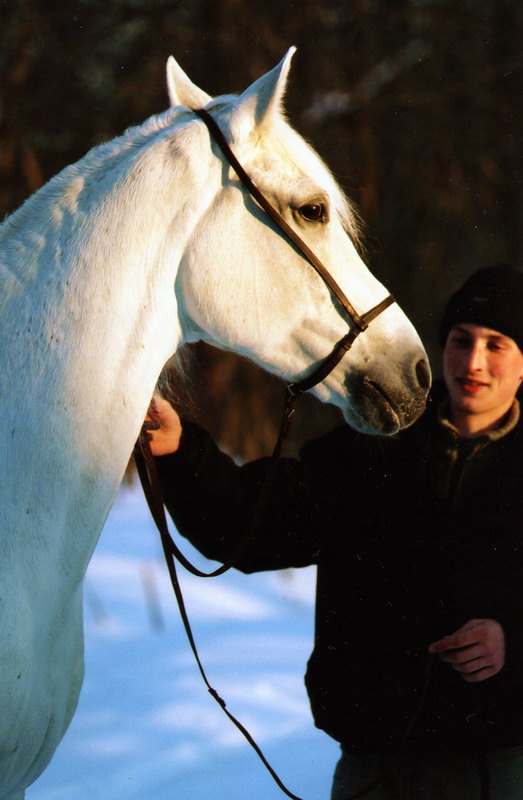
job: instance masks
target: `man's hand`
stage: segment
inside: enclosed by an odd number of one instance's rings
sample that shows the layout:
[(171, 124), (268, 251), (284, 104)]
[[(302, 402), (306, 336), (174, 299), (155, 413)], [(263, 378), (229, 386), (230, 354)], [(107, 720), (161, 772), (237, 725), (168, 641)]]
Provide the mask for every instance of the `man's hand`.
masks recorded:
[(445, 637), (429, 646), (428, 651), (433, 654), (437, 654), (441, 660), (451, 665), (453, 669), (460, 673), (464, 681), (472, 683), (482, 681), (500, 672), (505, 662), (505, 639), (503, 629), (497, 621), (490, 619), (472, 619), (453, 634)]
[(144, 426), (147, 431), (150, 443), (151, 450), (154, 456), (159, 456), (174, 453), (178, 449), (182, 432), (182, 428), (179, 416), (169, 403), (161, 397), (154, 395), (150, 408), (146, 417)]

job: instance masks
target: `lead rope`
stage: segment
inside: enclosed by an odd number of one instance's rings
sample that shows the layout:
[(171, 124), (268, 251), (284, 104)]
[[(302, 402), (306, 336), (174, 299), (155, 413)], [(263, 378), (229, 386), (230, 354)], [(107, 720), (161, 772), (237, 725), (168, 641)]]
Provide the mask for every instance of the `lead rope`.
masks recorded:
[(141, 435), (134, 450), (134, 457), (138, 473), (149, 508), (159, 532), (170, 579), (179, 609), (183, 625), (198, 668), (207, 690), (254, 750), (282, 792), (293, 800), (302, 800), (285, 786), (248, 730), (228, 709), (225, 701), (211, 684), (207, 676), (199, 655), (187, 612), (175, 565), (175, 555), (189, 571), (202, 577), (211, 577), (221, 574), (231, 568), (252, 539), (257, 525), (257, 518), (262, 512), (275, 476), (279, 454), (292, 412), (292, 403), (285, 406), (289, 413), (284, 415), (271, 467), (260, 493), (254, 514), (246, 536), (242, 540), (233, 560), (211, 573), (204, 573), (194, 567), (181, 553), (174, 542), (169, 531), (158, 475), (146, 430)]
[[(192, 564), (180, 550), (171, 536), (168, 529), (159, 478), (149, 442), (147, 431), (152, 425), (145, 422), (133, 453), (142, 487), (152, 516), (162, 538), (162, 544), (166, 547), (170, 557), (175, 557), (189, 573), (201, 578), (212, 578), (223, 574), (236, 565), (253, 540), (275, 479), (282, 448), (293, 416), (296, 399), (302, 392), (297, 383), (287, 387), (284, 408), (276, 443), (248, 525), (236, 549), (228, 560), (212, 572), (204, 572)], [(155, 412), (153, 404), (151, 404), (148, 414), (154, 425)]]

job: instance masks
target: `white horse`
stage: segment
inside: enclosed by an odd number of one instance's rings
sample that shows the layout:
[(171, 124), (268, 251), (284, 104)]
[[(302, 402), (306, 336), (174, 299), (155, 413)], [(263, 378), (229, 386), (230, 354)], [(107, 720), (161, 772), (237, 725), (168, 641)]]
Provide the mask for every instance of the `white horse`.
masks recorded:
[[(349, 325), (322, 280), (268, 220), (230, 170), (191, 108), (207, 106), (256, 183), (325, 263), (358, 310), (363, 312), (384, 298), (386, 291), (368, 272), (352, 244), (354, 225), (351, 209), (320, 159), (284, 119), (281, 109), (292, 49), (281, 63), (240, 95), (212, 98), (192, 84), (173, 59), (167, 64), (171, 109), (95, 149), (40, 189), (0, 227), (1, 391), (0, 443), (3, 461), (0, 477), (0, 799), (19, 800), (50, 760), (74, 713), (83, 677), (82, 580), (127, 463), (163, 365), (182, 343), (203, 339), (244, 354), (286, 379), (303, 378), (346, 332)], [(317, 389), (318, 396), (343, 408), (348, 422), (368, 432), (392, 431), (411, 422), (422, 409), (429, 379), (424, 350), (414, 329), (396, 305), (387, 308), (358, 339), (349, 354)], [(360, 380), (368, 375), (376, 390)]]

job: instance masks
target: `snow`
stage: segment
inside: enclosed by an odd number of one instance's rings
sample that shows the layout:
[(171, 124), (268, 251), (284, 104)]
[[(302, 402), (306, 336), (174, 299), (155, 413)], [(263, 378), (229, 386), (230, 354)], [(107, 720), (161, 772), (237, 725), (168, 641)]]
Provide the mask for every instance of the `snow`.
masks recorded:
[[(247, 742), (227, 718), (203, 684), (182, 627), (162, 557), (160, 542), (138, 486), (125, 486), (120, 490), (87, 573), (85, 593), (86, 675), (77, 713), (49, 768), (26, 793), (26, 800), (199, 800), (278, 800), (285, 797)], [(247, 727), (288, 789), (305, 800), (328, 800), (338, 745), (314, 727), (302, 677), (312, 645), (315, 575), (312, 569), (244, 576), (232, 570), (219, 578), (202, 580), (178, 570), (200, 655), (210, 682), (227, 703), (227, 708)], [(183, 552), (203, 569), (211, 567), (182, 539)]]

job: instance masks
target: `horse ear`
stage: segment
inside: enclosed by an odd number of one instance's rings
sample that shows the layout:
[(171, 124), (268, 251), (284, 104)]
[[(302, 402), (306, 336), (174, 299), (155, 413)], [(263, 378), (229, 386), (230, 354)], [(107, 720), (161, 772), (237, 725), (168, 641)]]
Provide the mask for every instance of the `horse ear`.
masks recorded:
[(181, 106), (193, 109), (197, 109), (205, 107), (211, 100), (211, 96), (193, 84), (172, 56), (170, 56), (167, 62), (167, 80), (168, 92), (171, 106)]
[(240, 96), (231, 121), (231, 126), (236, 134), (244, 133), (246, 123), (250, 121), (250, 129), (264, 124), (273, 114), (281, 112), (283, 97), (286, 89), (292, 57), (296, 51), (296, 47), (291, 47), (282, 60), (277, 66), (257, 80)]

